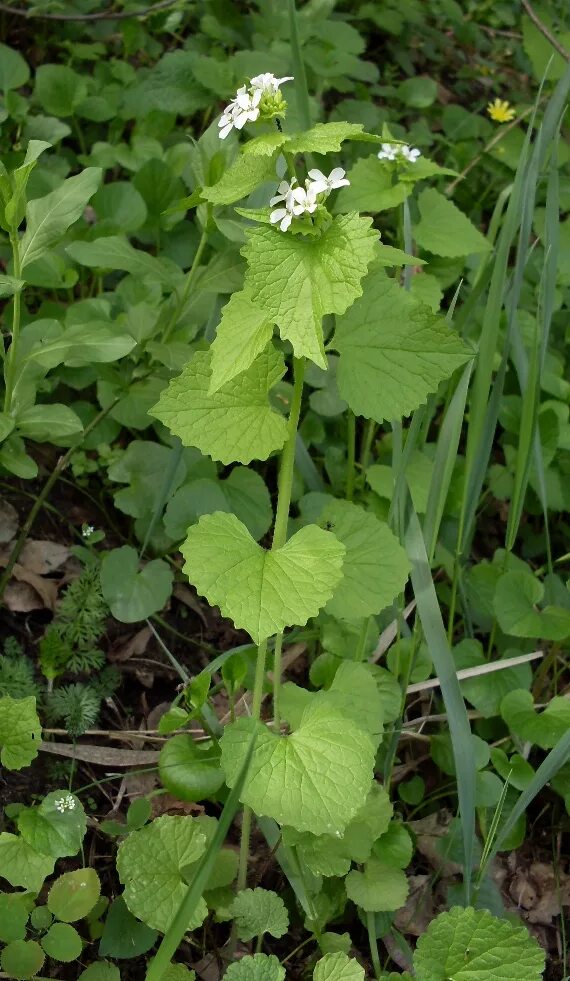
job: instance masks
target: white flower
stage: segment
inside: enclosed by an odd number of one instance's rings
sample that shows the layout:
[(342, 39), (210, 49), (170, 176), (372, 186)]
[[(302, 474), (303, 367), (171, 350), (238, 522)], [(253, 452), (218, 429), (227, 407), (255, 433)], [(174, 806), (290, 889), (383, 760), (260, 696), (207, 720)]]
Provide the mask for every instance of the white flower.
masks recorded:
[(277, 78), (271, 73), (267, 72), (251, 78), (250, 85), (252, 89), (258, 89), (263, 93), (268, 92), (272, 94), (276, 93), (282, 84), (293, 79), (292, 75), (281, 78)]
[(313, 213), (317, 207), (316, 195), (310, 182), (306, 181), (305, 189), (298, 185), (297, 179), (293, 178), (291, 182), (283, 181), (278, 186), (278, 193), (270, 199), (270, 206), (284, 202), (284, 207), (275, 209), (270, 215), (270, 221), (273, 225), (279, 223), (280, 231), (287, 231), (291, 224), (293, 217), (298, 217), (305, 213)]
[(245, 84), (237, 92), (235, 97), (226, 107), (218, 123), (220, 130), (219, 137), (224, 140), (233, 128), (241, 130), (247, 121), (256, 121), (259, 115), (259, 103), (263, 94), (260, 88), (248, 93)]
[(89, 539), (93, 535), (95, 530), (93, 525), (84, 525), (81, 534), (84, 539)]
[(54, 802), (54, 808), (60, 812), (61, 813), (62, 813), (66, 810), (65, 804), (65, 800), (64, 798), (60, 798), (55, 801)]
[(308, 172), (309, 177), (311, 181), (308, 187), (312, 190), (313, 194), (324, 193), (329, 193), (334, 189), (349, 185), (350, 183), (343, 168), (337, 167), (332, 170), (327, 178), (319, 169), (313, 169)]
[(415, 163), (421, 154), (421, 152), (419, 149), (410, 147), (408, 144), (403, 146), (399, 147), (399, 151), (400, 155), (404, 157), (407, 161), (411, 163)]
[(384, 159), (392, 161), (396, 159), (397, 153), (397, 147), (391, 144), (387, 143), (381, 143), (381, 150), (377, 153), (378, 159)]
[(391, 161), (396, 160), (398, 156), (402, 157), (410, 163), (415, 163), (421, 154), (421, 151), (406, 144), (400, 145), (395, 145), (387, 143), (383, 143), (380, 150), (377, 155), (379, 159), (383, 159)]
[(75, 808), (76, 804), (75, 798), (72, 794), (68, 794), (65, 799), (65, 805), (67, 809), (72, 810)]

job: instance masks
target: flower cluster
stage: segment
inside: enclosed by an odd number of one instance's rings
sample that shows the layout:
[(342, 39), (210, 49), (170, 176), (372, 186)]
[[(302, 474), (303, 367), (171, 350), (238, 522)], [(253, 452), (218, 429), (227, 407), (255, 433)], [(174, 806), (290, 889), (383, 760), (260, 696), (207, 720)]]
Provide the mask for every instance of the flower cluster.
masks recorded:
[(279, 184), (276, 195), (270, 199), (270, 205), (283, 204), (270, 213), (270, 220), (273, 225), (279, 223), (280, 231), (287, 231), (294, 217), (299, 217), (304, 214), (313, 214), (317, 208), (334, 189), (349, 185), (345, 172), (342, 168), (338, 167), (333, 169), (327, 178), (318, 168), (310, 170), (304, 186), (299, 185), (297, 179), (293, 178), (290, 183), (284, 180)]
[(87, 540), (94, 534), (95, 530), (94, 526), (89, 524), (83, 524), (81, 532), (83, 539)]
[(63, 813), (67, 810), (73, 810), (76, 805), (76, 800), (72, 794), (67, 794), (66, 796), (58, 799), (54, 802), (55, 809), (61, 813)]
[(386, 160), (393, 161), (402, 158), (410, 163), (415, 163), (421, 154), (421, 151), (406, 144), (397, 145), (388, 143), (381, 143), (381, 149), (377, 155), (379, 160)]
[(257, 120), (261, 113), (266, 119), (282, 114), (286, 105), (281, 98), (280, 87), (284, 82), (293, 80), (293, 77), (276, 78), (272, 73), (264, 73), (250, 79), (249, 86), (244, 85), (239, 88), (234, 98), (226, 107), (218, 123), (220, 139), (225, 139), (233, 129), (241, 130), (247, 121), (252, 122)]

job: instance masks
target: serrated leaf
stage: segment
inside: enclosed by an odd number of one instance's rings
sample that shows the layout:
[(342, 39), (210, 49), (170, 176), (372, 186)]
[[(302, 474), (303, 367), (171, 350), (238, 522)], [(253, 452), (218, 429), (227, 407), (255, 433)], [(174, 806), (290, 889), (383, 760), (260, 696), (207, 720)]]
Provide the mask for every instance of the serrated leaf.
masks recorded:
[(120, 973), (118, 967), (105, 960), (100, 960), (92, 963), (79, 975), (78, 981), (120, 981)]
[(249, 772), (242, 793), (242, 801), (251, 806), (257, 815), (267, 815), (279, 822), (301, 831), (329, 835), (342, 834), (346, 826), (363, 803), (371, 784), (375, 754), (374, 743), (364, 731), (322, 702), (308, 705), (297, 731), (286, 737), (277, 736), (254, 719), (241, 719), (226, 728), (221, 740), (222, 762), (228, 785), (232, 787), (238, 777), (253, 731), (257, 730), (257, 740)]
[(97, 189), (101, 180), (102, 172), (100, 168), (88, 168), (81, 173), (65, 180), (61, 186), (43, 197), (29, 201), (26, 210), (26, 230), (20, 243), (21, 266), (22, 270), (32, 262), (38, 259), (54, 245), (58, 242), (67, 229), (81, 216), (86, 205)]
[(362, 872), (354, 870), (348, 874), (345, 881), (347, 896), (362, 909), (368, 912), (385, 912), (394, 911), (400, 908), (405, 904), (408, 893), (408, 885), (406, 876), (401, 870), (373, 856), (366, 863)]
[(350, 958), (345, 953), (339, 952), (334, 953), (328, 953), (317, 962), (313, 971), (313, 981), (363, 981), (365, 973), (364, 969), (355, 958)]
[[(57, 858), (75, 855), (79, 852), (87, 827), (87, 820), (83, 806), (78, 798), (66, 791), (54, 791), (47, 795), (37, 807), (24, 807), (17, 816), (18, 829), (24, 840), (39, 853)], [(74, 806), (69, 806), (72, 800)]]
[(216, 337), (211, 346), (211, 374), (208, 392), (209, 396), (219, 390), (222, 386), (247, 369), (268, 345), (273, 333), (273, 322), (266, 312), (256, 307), (247, 291), (243, 290), (234, 294), (223, 309), (221, 320), (216, 330)]
[(180, 548), (185, 559), (184, 571), (199, 593), (207, 598), (211, 604), (219, 606), (223, 615), (232, 618), (236, 627), (247, 630), (256, 644), (292, 625), (304, 625), (310, 617), (315, 616), (330, 597), (341, 576), (344, 547), (329, 533), (313, 525), (305, 526), (281, 548), (269, 552), (257, 544), (243, 524), (233, 515), (221, 512), (201, 517), (198, 523), (189, 529), (186, 541)]
[(224, 981), (285, 981), (285, 970), (275, 955), (267, 955), (259, 953), (252, 955), (247, 955), (230, 964), (224, 975)]
[(5, 879), (14, 887), (20, 887), (38, 893), (48, 875), (53, 872), (55, 861), (53, 857), (39, 854), (19, 836), (3, 831), (0, 835), (0, 876)]
[(206, 186), (202, 188), (202, 197), (213, 204), (218, 205), (227, 205), (246, 197), (261, 183), (275, 176), (275, 164), (273, 154), (269, 156), (263, 155), (245, 154), (239, 156), (223, 175), (221, 179), (214, 186)]
[(36, 710), (36, 701), (34, 696), (22, 699), (14, 699), (9, 696), (5, 696), (0, 699), (0, 761), (8, 770), (18, 770), (29, 765), (37, 756), (41, 740), (41, 726)]
[(81, 938), (76, 929), (68, 923), (54, 923), (48, 930), (41, 940), (41, 944), (47, 956), (59, 962), (68, 963), (77, 960), (81, 953), (83, 946)]
[(29, 909), (28, 898), (25, 893), (0, 893), (0, 941), (7, 943), (25, 939), (26, 933), (26, 927), (29, 915)]
[(436, 391), (439, 384), (469, 359), (470, 353), (459, 336), (450, 329), (442, 318), (433, 315), (430, 309), (417, 303), (409, 294), (381, 272), (376, 269), (365, 283), (364, 294), (343, 317), (338, 318), (333, 345), (340, 355), (337, 377), (340, 393), (355, 413), (373, 419), (379, 423), (409, 414), (425, 402), (429, 394)]
[(544, 585), (529, 572), (512, 570), (503, 574), (496, 585), (493, 603), (496, 616), (500, 627), (505, 633), (519, 637), (542, 638), (553, 640), (563, 640), (570, 635), (570, 611), (564, 607), (548, 606), (542, 610), (537, 610), (537, 605), (544, 597)]
[(414, 237), (421, 248), (440, 256), (452, 257), (465, 256), (475, 253), (487, 252), (491, 247), (489, 242), (456, 205), (434, 189), (430, 188), (422, 191), (418, 198), (418, 206), (421, 217), (420, 222), (413, 229)]
[[(200, 859), (206, 848), (206, 838), (199, 825), (193, 818), (164, 815), (138, 831), (131, 833), (119, 847), (117, 858), (117, 867), (120, 880), (125, 887), (124, 899), (130, 911), (147, 925), (165, 933), (187, 892), (187, 882), (193, 865)], [(207, 913), (205, 902), (201, 899), (187, 929), (195, 929), (202, 923)]]
[(455, 907), (434, 919), (419, 940), (414, 957), (415, 974), (418, 981), (485, 981), (491, 978), (495, 981), (540, 981), (546, 957), (537, 942), (523, 926), (516, 926), (509, 921), (496, 918), (486, 910)]
[(343, 577), (326, 606), (326, 612), (339, 619), (352, 619), (379, 614), (404, 588), (410, 567), (406, 554), (387, 524), (380, 522), (373, 514), (350, 502), (338, 500), (326, 507), (321, 516), (320, 525), (329, 529), (345, 547), (346, 551), (343, 564)]
[(93, 909), (99, 898), (101, 889), (100, 882), (97, 872), (91, 868), (83, 868), (62, 874), (52, 885), (48, 895), (47, 902), (48, 909), (57, 919), (68, 923), (83, 919)]
[(267, 933), (276, 938), (280, 938), (287, 932), (289, 924), (289, 916), (282, 898), (272, 891), (260, 888), (240, 890), (230, 906), (230, 912), (235, 922), (238, 937), (244, 942)]
[(342, 121), (335, 121), (326, 123), (318, 123), (310, 130), (294, 135), (287, 142), (286, 151), (294, 154), (303, 153), (316, 153), (325, 154), (340, 151), (342, 143), (347, 140), (381, 144), (382, 137), (364, 132), (362, 124)]
[(211, 371), (211, 352), (197, 352), (182, 373), (171, 381), (152, 410), (152, 414), (162, 422), (188, 446), (196, 446), (204, 453), (225, 464), (237, 461), (245, 464), (254, 459), (266, 459), (273, 451), (282, 448), (286, 438), (286, 420), (271, 408), (268, 399), (268, 392), (284, 374), (285, 366), (282, 354), (271, 348), (264, 352), (244, 371), (213, 394), (208, 394)]
[(40, 971), (44, 963), (45, 956), (39, 944), (33, 940), (19, 940), (9, 944), (3, 949), (0, 955), (0, 964), (7, 977), (15, 979), (30, 979)]
[(326, 365), (321, 318), (330, 313), (342, 314), (362, 291), (361, 283), (377, 247), (378, 233), (371, 227), (371, 219), (350, 214), (336, 217), (320, 237), (311, 238), (285, 234), (273, 228), (259, 227), (248, 230), (248, 242), (241, 250), (248, 262), (245, 283), (253, 302), (277, 324), (282, 338), (291, 342), (296, 357), (306, 356), (325, 369)]
[(271, 156), (290, 139), (284, 132), (276, 131), (262, 134), (250, 140), (242, 146), (242, 155)]
[(563, 696), (557, 696), (553, 698), (542, 712), (537, 712), (534, 707), (533, 697), (529, 691), (517, 690), (506, 695), (501, 702), (501, 714), (509, 729), (524, 742), (530, 742), (545, 750), (553, 748), (556, 744), (570, 729), (570, 699)]

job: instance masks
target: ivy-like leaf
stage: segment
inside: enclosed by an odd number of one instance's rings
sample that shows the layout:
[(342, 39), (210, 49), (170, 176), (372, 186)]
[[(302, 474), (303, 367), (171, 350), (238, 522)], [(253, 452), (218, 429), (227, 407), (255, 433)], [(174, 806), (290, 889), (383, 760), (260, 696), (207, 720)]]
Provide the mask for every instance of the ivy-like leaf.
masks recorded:
[(17, 819), (18, 829), (24, 840), (38, 852), (58, 858), (75, 855), (79, 852), (87, 827), (87, 821), (84, 809), (79, 799), (67, 791), (54, 791), (47, 795), (37, 807), (24, 807), (18, 814)]
[(283, 356), (271, 347), (262, 353), (247, 369), (212, 394), (208, 394), (211, 372), (211, 352), (197, 352), (180, 375), (174, 378), (163, 392), (151, 412), (188, 446), (196, 446), (204, 453), (225, 464), (237, 461), (245, 464), (254, 459), (266, 459), (274, 450), (281, 449), (286, 439), (286, 420), (271, 408), (268, 399), (268, 392), (284, 374), (285, 366)]
[(341, 835), (349, 821), (363, 804), (371, 784), (375, 754), (374, 743), (364, 731), (323, 701), (310, 704), (303, 714), (299, 728), (291, 736), (281, 737), (271, 732), (262, 724), (252, 719), (241, 719), (226, 728), (221, 740), (222, 764), (230, 788), (236, 781), (249, 747), (252, 732), (257, 730), (257, 739), (249, 773), (242, 794), (242, 800), (258, 814), (272, 817), (281, 824), (319, 835)]
[(537, 942), (528, 932), (524, 926), (515, 926), (512, 922), (494, 917), (489, 911), (455, 907), (438, 916), (419, 939), (414, 957), (414, 965), (417, 981), (447, 981), (450, 977), (457, 981), (488, 981), (492, 978), (502, 981), (540, 981), (546, 957)]
[(223, 615), (232, 618), (237, 628), (246, 629), (256, 643), (292, 625), (304, 625), (310, 617), (315, 616), (331, 596), (341, 577), (344, 546), (331, 534), (313, 525), (305, 526), (282, 547), (273, 551), (267, 551), (257, 544), (243, 523), (234, 515), (222, 512), (201, 516), (198, 523), (189, 530), (187, 538), (181, 549), (185, 559), (184, 571), (199, 593), (207, 598), (212, 605), (219, 605)]
[(338, 319), (333, 345), (341, 355), (337, 374), (340, 393), (355, 413), (379, 422), (408, 415), (426, 401), (429, 394), (436, 391), (439, 384), (469, 359), (470, 353), (459, 336), (452, 331), (441, 317), (434, 316), (429, 308), (418, 304), (400, 286), (376, 269), (365, 282), (364, 293), (344, 317)]
[(282, 338), (291, 341), (296, 357), (307, 356), (322, 368), (327, 368), (321, 318), (330, 313), (342, 314), (362, 292), (361, 282), (374, 256), (379, 235), (371, 226), (371, 219), (351, 214), (336, 217), (320, 237), (304, 237), (285, 234), (273, 228), (257, 227), (248, 231), (248, 242), (241, 250), (248, 262), (245, 285), (255, 305), (262, 309), (278, 325)]
[(370, 912), (395, 911), (405, 904), (408, 893), (408, 885), (406, 877), (403, 871), (373, 856), (365, 865), (362, 872), (354, 870), (348, 874), (345, 881), (347, 894), (350, 899), (363, 910)]
[(313, 981), (363, 981), (365, 973), (364, 969), (355, 958), (350, 958), (345, 953), (339, 952), (334, 953), (328, 953), (316, 963), (313, 973)]
[(0, 876), (5, 879), (14, 887), (20, 887), (38, 893), (48, 875), (53, 872), (55, 861), (53, 857), (39, 854), (19, 836), (3, 831), (0, 835)]
[(337, 500), (326, 507), (319, 523), (333, 532), (346, 549), (343, 567), (343, 577), (332, 598), (327, 604), (326, 612), (339, 619), (352, 619), (380, 613), (404, 588), (410, 567), (406, 554), (387, 524), (380, 522), (373, 514), (350, 502)]
[(222, 317), (216, 331), (216, 337), (211, 346), (211, 375), (208, 393), (210, 395), (218, 391), (222, 386), (247, 369), (266, 347), (273, 334), (273, 324), (271, 318), (262, 310), (255, 306), (247, 290), (243, 290), (232, 295), (222, 312)]
[(491, 247), (490, 243), (463, 213), (449, 200), (435, 189), (431, 188), (425, 190), (419, 195), (418, 204), (421, 220), (414, 228), (414, 236), (420, 247), (440, 256), (453, 257), (464, 256), (476, 253), (488, 252)]
[(529, 742), (536, 745), (545, 750), (553, 748), (556, 744), (570, 729), (570, 701), (567, 697), (561, 696), (554, 697), (543, 712), (535, 712), (532, 694), (524, 690), (516, 690), (506, 695), (501, 702), (501, 714), (509, 729), (524, 742)]
[(287, 932), (289, 924), (289, 918), (287, 910), (281, 897), (272, 891), (260, 888), (242, 890), (237, 895), (232, 903), (229, 911), (235, 921), (238, 937), (244, 942), (267, 933), (276, 938), (280, 938)]
[(18, 770), (29, 765), (37, 756), (41, 740), (41, 726), (36, 710), (36, 698), (32, 696), (22, 699), (14, 699), (9, 696), (5, 696), (0, 699), (0, 760), (3, 766), (10, 770)]
[(259, 953), (252, 955), (247, 955), (230, 964), (225, 973), (223, 981), (285, 981), (285, 969), (275, 955), (267, 955)]
[(274, 177), (275, 173), (274, 153), (270, 155), (240, 155), (223, 175), (221, 179), (215, 185), (202, 187), (202, 197), (213, 204), (218, 205), (228, 205), (247, 196), (261, 183)]

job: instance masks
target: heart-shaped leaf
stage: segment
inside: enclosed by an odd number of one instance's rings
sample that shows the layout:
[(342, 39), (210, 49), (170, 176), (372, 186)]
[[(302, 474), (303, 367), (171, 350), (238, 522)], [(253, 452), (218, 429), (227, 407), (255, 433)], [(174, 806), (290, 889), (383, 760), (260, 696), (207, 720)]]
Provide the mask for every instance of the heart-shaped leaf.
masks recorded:
[(172, 571), (166, 562), (157, 559), (147, 563), (140, 572), (137, 551), (130, 546), (124, 546), (106, 553), (101, 564), (101, 584), (104, 597), (108, 602), (114, 617), (123, 622), (130, 623), (139, 621), (162, 609), (170, 594), (172, 586)]
[(500, 577), (495, 590), (494, 607), (497, 619), (501, 628), (505, 633), (518, 637), (541, 638), (552, 640), (562, 640), (570, 635), (570, 611), (562, 607), (548, 606), (541, 611), (535, 607), (544, 597), (544, 588), (541, 582), (528, 572), (512, 570)]
[(544, 711), (540, 713), (535, 711), (533, 700), (531, 693), (523, 690), (516, 690), (506, 695), (501, 704), (501, 715), (511, 731), (524, 742), (530, 742), (544, 749), (551, 749), (570, 729), (570, 699), (563, 696), (558, 696), (552, 699)]

